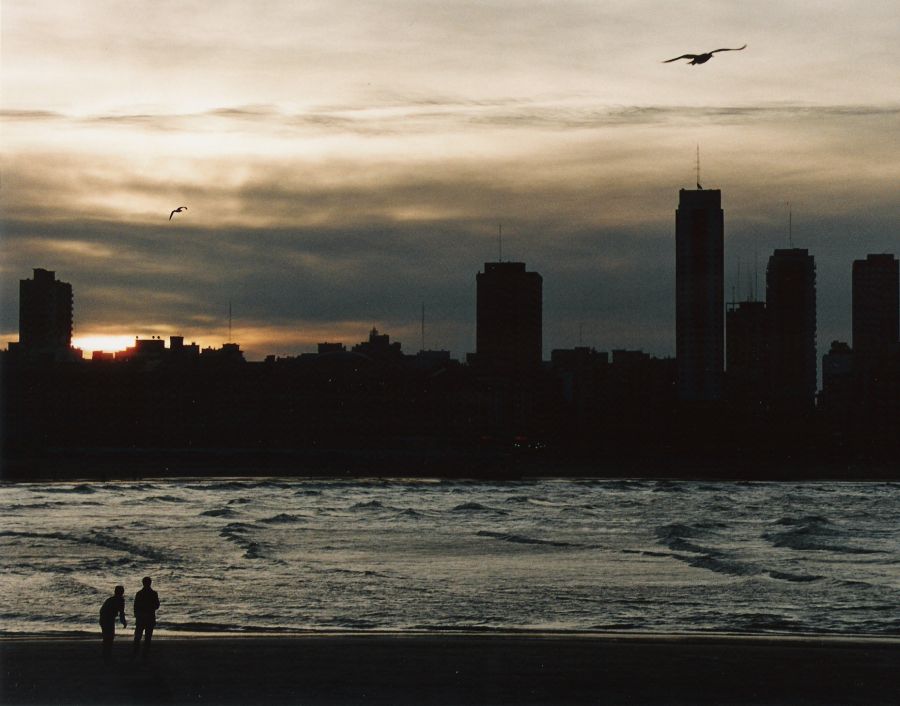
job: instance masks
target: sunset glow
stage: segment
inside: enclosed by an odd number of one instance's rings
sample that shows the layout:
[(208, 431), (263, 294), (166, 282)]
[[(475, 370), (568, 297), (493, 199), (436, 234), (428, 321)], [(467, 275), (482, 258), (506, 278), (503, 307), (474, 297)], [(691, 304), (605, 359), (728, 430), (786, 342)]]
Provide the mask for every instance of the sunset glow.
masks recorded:
[(127, 348), (134, 345), (135, 338), (121, 335), (89, 335), (82, 336), (74, 336), (72, 346), (82, 350), (85, 357), (90, 357), (92, 352), (102, 352), (111, 353), (124, 351)]

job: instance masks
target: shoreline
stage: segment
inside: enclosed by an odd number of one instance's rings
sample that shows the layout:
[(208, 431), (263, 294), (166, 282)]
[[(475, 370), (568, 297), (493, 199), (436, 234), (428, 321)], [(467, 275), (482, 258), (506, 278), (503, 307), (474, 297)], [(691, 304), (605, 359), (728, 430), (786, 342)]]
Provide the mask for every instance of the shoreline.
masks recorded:
[(327, 635), (208, 638), (157, 636), (149, 659), (130, 662), (131, 641), (124, 636), (114, 643), (115, 664), (104, 664), (100, 656), (100, 639), (0, 640), (0, 702), (7, 704), (192, 704), (405, 704), (455, 706), (470, 704), (726, 704), (892, 704), (900, 701), (900, 643), (750, 639), (642, 637), (446, 635), (432, 634)]
[(539, 451), (450, 446), (422, 449), (379, 447), (302, 449), (284, 448), (181, 448), (63, 447), (46, 449), (39, 453), (4, 451), (0, 463), (0, 479), (4, 482), (231, 478), (273, 477), (337, 479), (390, 478), (499, 481), (504, 480), (534, 480), (543, 478), (732, 481), (900, 481), (900, 461), (894, 458), (856, 459), (818, 454), (762, 454), (749, 456), (736, 454), (686, 454), (678, 455), (602, 453)]
[[(349, 638), (358, 639), (407, 638), (501, 640), (509, 639), (560, 640), (589, 640), (624, 643), (697, 644), (734, 644), (747, 643), (769, 645), (820, 645), (826, 647), (881, 645), (900, 648), (900, 635), (835, 634), (831, 633), (778, 634), (711, 632), (633, 632), (518, 629), (513, 628), (477, 630), (452, 628), (447, 630), (435, 629), (412, 630), (404, 629), (364, 630), (293, 629), (282, 632), (254, 631), (189, 631), (159, 629), (154, 632), (155, 639), (169, 641), (292, 640)], [(49, 641), (95, 642), (99, 634), (91, 630), (65, 633), (12, 633), (0, 634), (0, 644), (10, 642)], [(118, 640), (126, 641), (131, 631), (117, 633)]]
[(594, 468), (561, 468), (560, 472), (549, 473), (546, 467), (532, 468), (528, 473), (486, 474), (463, 473), (443, 474), (380, 472), (373, 470), (350, 470), (331, 472), (320, 469), (289, 470), (285, 469), (211, 467), (204, 470), (193, 468), (182, 473), (156, 469), (135, 469), (90, 473), (81, 469), (61, 469), (56, 472), (34, 475), (11, 473), (0, 464), (0, 484), (57, 483), (154, 482), (187, 481), (195, 482), (232, 481), (258, 482), (268, 480), (310, 481), (315, 482), (329, 481), (438, 482), (484, 483), (507, 481), (533, 482), (559, 480), (582, 481), (631, 481), (753, 483), (803, 483), (807, 482), (866, 483), (900, 483), (900, 466), (856, 475), (831, 472), (760, 473), (754, 476), (734, 474), (721, 474), (636, 472), (634, 468), (624, 468), (607, 472)]

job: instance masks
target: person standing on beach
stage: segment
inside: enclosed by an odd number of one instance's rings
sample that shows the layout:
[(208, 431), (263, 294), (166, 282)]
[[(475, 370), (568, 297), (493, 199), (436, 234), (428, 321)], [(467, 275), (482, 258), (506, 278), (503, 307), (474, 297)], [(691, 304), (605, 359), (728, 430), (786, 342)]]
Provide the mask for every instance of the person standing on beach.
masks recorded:
[(143, 658), (147, 657), (150, 647), (153, 632), (156, 622), (156, 611), (160, 605), (158, 593), (151, 588), (152, 579), (145, 576), (142, 580), (143, 588), (137, 592), (134, 599), (133, 610), (135, 618), (134, 648), (132, 658), (136, 657), (140, 648), (141, 635), (144, 634)]
[(124, 586), (116, 585), (114, 591), (114, 595), (106, 599), (102, 605), (99, 615), (99, 620), (101, 628), (103, 645), (102, 650), (103, 659), (107, 662), (111, 660), (113, 643), (115, 635), (115, 620), (117, 616), (120, 618), (123, 628), (127, 627), (127, 621), (125, 617)]

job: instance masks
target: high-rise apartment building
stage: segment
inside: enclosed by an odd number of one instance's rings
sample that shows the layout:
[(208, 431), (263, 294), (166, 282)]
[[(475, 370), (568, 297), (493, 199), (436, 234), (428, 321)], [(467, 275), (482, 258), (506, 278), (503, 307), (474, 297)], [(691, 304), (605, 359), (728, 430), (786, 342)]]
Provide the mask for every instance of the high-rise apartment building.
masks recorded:
[(900, 263), (892, 254), (868, 254), (865, 260), (854, 260), (852, 270), (852, 348), (857, 357), (884, 355), (897, 345), (900, 320)]
[(805, 406), (812, 406), (815, 401), (817, 374), (816, 345), (816, 271), (814, 259), (806, 248), (776, 249), (769, 259), (766, 276), (767, 364), (771, 399), (777, 403)]
[(679, 399), (689, 401), (716, 400), (722, 397), (724, 357), (724, 215), (721, 205), (721, 190), (690, 190), (682, 189), (679, 193), (679, 202), (676, 217), (676, 382)]
[(535, 272), (527, 272), (524, 262), (490, 262), (484, 264), (484, 271), (476, 276), (477, 293), (476, 312), (476, 357), (479, 364), (499, 373), (517, 374), (534, 370), (540, 366), (542, 359), (542, 276)]
[(73, 293), (71, 284), (55, 280), (55, 272), (37, 268), (31, 280), (20, 280), (19, 344), (28, 353), (52, 354), (66, 354), (71, 346), (73, 327)]

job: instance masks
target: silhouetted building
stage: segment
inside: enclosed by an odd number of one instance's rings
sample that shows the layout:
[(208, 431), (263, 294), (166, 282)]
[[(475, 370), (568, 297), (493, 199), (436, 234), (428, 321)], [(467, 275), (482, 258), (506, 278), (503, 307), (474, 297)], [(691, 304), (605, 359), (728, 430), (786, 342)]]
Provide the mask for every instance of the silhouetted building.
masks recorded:
[(317, 352), (319, 355), (323, 355), (331, 353), (342, 353), (346, 352), (346, 348), (342, 343), (334, 342), (323, 342), (317, 344)]
[(451, 364), (451, 356), (449, 351), (445, 350), (420, 350), (415, 355), (410, 357), (410, 362), (413, 367), (418, 370), (438, 370), (446, 367)]
[[(157, 336), (153, 336), (149, 339), (135, 338), (135, 344), (113, 355), (117, 361), (130, 361), (136, 364), (156, 365), (164, 362), (168, 364), (184, 364), (199, 359), (201, 352), (197, 343), (185, 345), (183, 336), (169, 336), (169, 348), (166, 348), (164, 338)], [(225, 344), (236, 347), (238, 344)], [(206, 349), (204, 353), (206, 353), (213, 349)]]
[(900, 263), (892, 254), (869, 254), (865, 260), (854, 260), (852, 270), (852, 337), (853, 351), (858, 357), (883, 356), (888, 353), (897, 345), (900, 321)]
[(605, 378), (609, 365), (609, 354), (584, 346), (580, 346), (572, 349), (554, 349), (551, 353), (551, 368), (559, 381), (561, 396), (565, 403), (572, 405), (578, 414), (582, 415), (594, 411), (601, 401), (600, 387)]
[(400, 361), (405, 356), (402, 352), (400, 342), (391, 342), (388, 334), (380, 334), (374, 326), (369, 335), (368, 341), (362, 342), (352, 347), (352, 352), (366, 355), (376, 360), (387, 361)]
[(571, 349), (554, 349), (551, 353), (551, 366), (556, 370), (571, 372), (587, 370), (597, 367), (604, 368), (609, 365), (609, 354), (605, 352), (599, 352), (592, 348), (581, 346)]
[(651, 360), (651, 356), (641, 350), (612, 349), (612, 365), (622, 367), (620, 368), (631, 370), (646, 363)]
[(675, 367), (673, 359), (657, 359), (639, 350), (613, 349), (611, 353), (611, 359), (603, 389), (606, 404), (609, 409), (605, 421), (607, 427), (614, 430), (614, 436), (621, 436), (624, 442), (629, 436), (635, 444), (642, 436), (645, 443), (656, 443), (658, 438), (651, 442), (646, 439), (648, 429), (654, 429), (653, 435), (662, 437), (668, 424), (664, 421), (663, 411), (669, 409), (676, 398), (675, 383)]
[(221, 348), (217, 349), (210, 347), (204, 348), (200, 353), (200, 360), (208, 364), (223, 365), (244, 364), (246, 361), (238, 343), (224, 343)]
[(771, 399), (781, 404), (812, 406), (815, 400), (817, 373), (816, 346), (816, 272), (814, 259), (805, 248), (775, 249), (769, 260), (766, 276), (767, 342), (767, 365)]
[(766, 306), (764, 302), (750, 301), (730, 303), (726, 311), (726, 378), (727, 398), (741, 400), (761, 399), (764, 395), (766, 336)]
[(824, 411), (833, 416), (844, 418), (851, 413), (857, 391), (857, 386), (854, 373), (854, 354), (847, 342), (837, 341), (832, 341), (829, 352), (822, 357), (822, 390), (820, 396), (820, 405)]
[(20, 347), (28, 354), (51, 355), (57, 357), (67, 356), (70, 352), (73, 328), (73, 292), (71, 284), (56, 280), (54, 272), (36, 267), (32, 280), (20, 280), (19, 341)]
[(683, 190), (679, 191), (679, 204), (676, 213), (676, 362), (678, 399), (692, 401), (719, 399), (722, 395), (724, 352), (724, 215), (721, 205), (721, 190)]
[(540, 367), (542, 359), (542, 278), (537, 272), (526, 272), (525, 263), (515, 262), (493, 262), (484, 264), (484, 273), (477, 273), (476, 334), (476, 358), (478, 365), (503, 374), (514, 374), (532, 371)]
[(154, 336), (149, 339), (135, 339), (135, 345), (126, 349), (124, 357), (130, 357), (136, 360), (160, 360), (165, 356), (166, 352), (164, 339)]
[(196, 360), (200, 354), (200, 349), (197, 343), (193, 343), (186, 345), (183, 336), (170, 336), (169, 355), (170, 359), (182, 362)]

